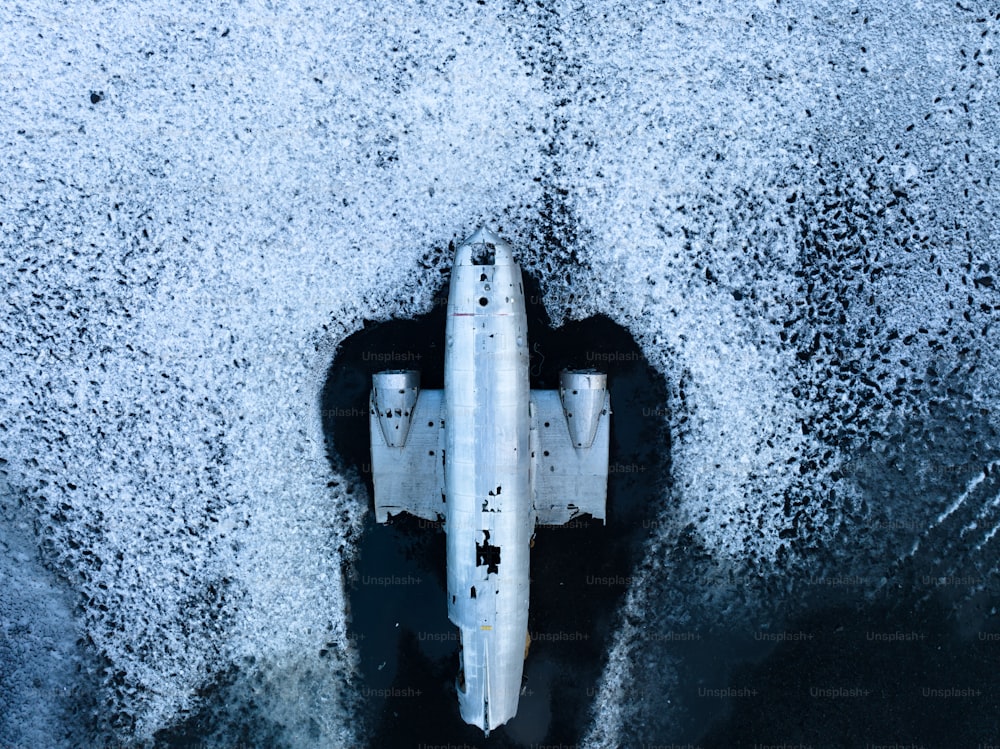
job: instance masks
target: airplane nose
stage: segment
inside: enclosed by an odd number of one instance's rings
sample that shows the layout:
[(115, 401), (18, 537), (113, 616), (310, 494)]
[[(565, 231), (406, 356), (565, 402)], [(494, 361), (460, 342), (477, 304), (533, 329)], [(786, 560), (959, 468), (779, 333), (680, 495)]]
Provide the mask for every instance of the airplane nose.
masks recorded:
[(485, 226), (481, 226), (471, 235), (465, 239), (456, 251), (455, 265), (514, 265), (513, 253), (510, 245), (489, 228)]

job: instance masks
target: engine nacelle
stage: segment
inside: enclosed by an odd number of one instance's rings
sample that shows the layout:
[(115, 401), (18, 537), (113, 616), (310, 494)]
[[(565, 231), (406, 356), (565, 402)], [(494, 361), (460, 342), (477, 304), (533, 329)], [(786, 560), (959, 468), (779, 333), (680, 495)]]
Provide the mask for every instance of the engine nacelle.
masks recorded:
[(378, 415), (379, 424), (386, 444), (391, 447), (401, 447), (405, 445), (420, 388), (420, 379), (419, 372), (415, 370), (390, 370), (374, 374), (370, 406)]
[(559, 393), (573, 446), (577, 448), (589, 448), (594, 440), (600, 419), (604, 412), (607, 388), (607, 375), (593, 370), (564, 370), (560, 375)]

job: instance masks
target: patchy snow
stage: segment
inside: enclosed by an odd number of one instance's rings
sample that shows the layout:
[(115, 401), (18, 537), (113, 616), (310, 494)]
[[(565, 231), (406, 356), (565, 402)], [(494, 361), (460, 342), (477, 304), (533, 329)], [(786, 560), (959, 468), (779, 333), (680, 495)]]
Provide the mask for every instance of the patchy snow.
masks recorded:
[(73, 599), (40, 562), (34, 541), (30, 517), (19, 498), (4, 481), (0, 480), (0, 733), (6, 746), (77, 747), (88, 740), (87, 732), (71, 722), (73, 714), (93, 708), (92, 698), (96, 681), (93, 676), (96, 668), (78, 642), (79, 634), (72, 616)]
[[(641, 591), (663, 577), (665, 554), (683, 528), (726, 574), (794, 577), (807, 570), (863, 567), (907, 550), (914, 539), (870, 532), (872, 524), (901, 517), (927, 526), (1000, 449), (992, 437), (963, 442), (962, 424), (974, 415), (981, 431), (996, 428), (993, 405), (1000, 380), (997, 199), (997, 13), (987, 2), (896, 9), (870, 2), (647, 3), (511, 4), (406, 3), (383, 9), (356, 2), (329, 9), (298, 3), (95, 3), (69, 6), (35, 0), (0, 9), (0, 154), (0, 277), (5, 288), (0, 323), (0, 464), (13, 491), (26, 499), (35, 550), (62, 581), (2, 600), (5, 620), (31, 611), (64, 653), (77, 631), (100, 663), (95, 732), (141, 743), (198, 707), (197, 693), (237, 665), (287, 743), (337, 746), (356, 742), (341, 564), (349, 560), (364, 510), (326, 461), (317, 397), (337, 343), (367, 320), (422, 313), (450, 259), (446, 245), (487, 220), (511, 240), (557, 321), (602, 311), (630, 329), (669, 382), (673, 485), (630, 602), (595, 708), (593, 744), (619, 744), (638, 647), (628, 633), (660, 604)], [(912, 506), (871, 489), (874, 471), (895, 472), (916, 449), (957, 466), (948, 478), (914, 478)], [(59, 665), (26, 636), (11, 642), (36, 654), (22, 661), (45, 684), (58, 684)], [(941, 436), (932, 404), (944, 398), (953, 410)], [(858, 528), (862, 553), (844, 558), (844, 534)], [(58, 716), (63, 699), (54, 693), (41, 709)], [(24, 741), (7, 722), (0, 743)]]

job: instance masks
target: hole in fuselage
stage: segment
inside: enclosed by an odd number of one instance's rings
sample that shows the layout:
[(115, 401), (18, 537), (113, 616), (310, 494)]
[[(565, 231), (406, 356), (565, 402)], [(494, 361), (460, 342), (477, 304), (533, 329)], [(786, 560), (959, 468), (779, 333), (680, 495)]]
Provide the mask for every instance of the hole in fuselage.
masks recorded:
[(478, 266), (495, 266), (495, 256), (496, 244), (485, 242), (471, 246), (471, 251), (472, 264)]
[(484, 538), (482, 544), (476, 543), (476, 566), (487, 566), (487, 575), (498, 573), (498, 567), (501, 562), (501, 547), (489, 543), (490, 534), (488, 530), (483, 530)]
[(456, 682), (458, 690), (464, 693), (466, 690), (466, 682), (464, 670), (464, 651), (462, 634), (462, 630), (459, 628), (458, 637), (458, 644), (459, 666), (457, 680)]

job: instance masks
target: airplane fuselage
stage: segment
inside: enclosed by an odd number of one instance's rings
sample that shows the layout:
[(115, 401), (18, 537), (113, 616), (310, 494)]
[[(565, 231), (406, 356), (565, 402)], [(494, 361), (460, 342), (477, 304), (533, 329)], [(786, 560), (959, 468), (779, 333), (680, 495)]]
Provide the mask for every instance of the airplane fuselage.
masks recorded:
[(390, 370), (374, 374), (370, 403), (370, 432), (376, 520), (383, 523), (401, 511), (434, 521), (443, 519), (447, 536), (448, 618), (460, 629), (462, 662), (456, 684), (462, 719), (488, 732), (516, 715), (528, 642), (529, 554), (535, 523), (560, 525), (584, 513), (602, 521), (606, 515), (610, 406), (605, 375), (592, 370), (562, 371), (558, 390), (530, 390), (525, 302), (521, 272), (507, 243), (483, 227), (458, 247), (452, 273), (447, 310), (444, 389), (421, 390), (417, 370)]
[(449, 619), (460, 628), (463, 666), (457, 683), (462, 718), (486, 730), (500, 725), (516, 714), (526, 642), (529, 589), (529, 549), (535, 521), (529, 476), (529, 361), (524, 293), (520, 270), (504, 247), (496, 245), (494, 264), (474, 264), (470, 249), (475, 237), (459, 251), (452, 275), (447, 314), (444, 409), (446, 426), (444, 473), (447, 497), (446, 514)]

